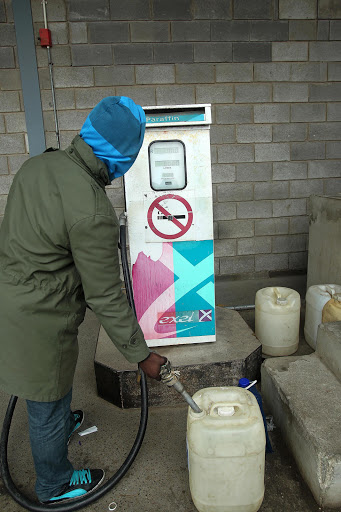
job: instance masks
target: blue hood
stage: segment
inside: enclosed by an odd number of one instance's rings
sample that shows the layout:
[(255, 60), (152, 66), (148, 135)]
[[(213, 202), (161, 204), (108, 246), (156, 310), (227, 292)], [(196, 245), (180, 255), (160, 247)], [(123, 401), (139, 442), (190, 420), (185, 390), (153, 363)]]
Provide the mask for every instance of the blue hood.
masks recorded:
[(143, 142), (145, 130), (146, 120), (145, 114), (142, 108), (134, 103), (132, 99), (122, 96), (112, 96), (103, 99), (89, 114), (80, 132), (81, 137), (92, 149), (95, 155), (107, 165), (110, 181), (125, 174), (133, 164), (141, 148)]

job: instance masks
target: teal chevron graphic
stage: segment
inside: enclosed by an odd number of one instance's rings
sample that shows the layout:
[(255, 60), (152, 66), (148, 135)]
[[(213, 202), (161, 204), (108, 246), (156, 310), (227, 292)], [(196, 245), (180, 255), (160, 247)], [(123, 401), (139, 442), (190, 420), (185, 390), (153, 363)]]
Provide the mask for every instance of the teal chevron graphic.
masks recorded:
[(214, 265), (213, 240), (205, 240), (207, 241), (173, 242), (174, 279), (175, 293), (175, 308), (176, 312), (191, 311), (199, 311), (210, 312), (201, 315), (202, 320), (195, 322), (191, 321), (187, 322), (176, 323), (177, 335), (181, 332), (181, 336), (194, 336), (213, 335), (215, 332), (215, 306), (214, 283)]

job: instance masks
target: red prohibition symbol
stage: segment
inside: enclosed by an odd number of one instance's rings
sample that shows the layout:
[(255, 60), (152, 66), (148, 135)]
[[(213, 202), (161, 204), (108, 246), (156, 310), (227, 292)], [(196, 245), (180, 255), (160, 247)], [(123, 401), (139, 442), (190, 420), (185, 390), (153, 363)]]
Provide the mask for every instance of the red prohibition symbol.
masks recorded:
[[(168, 194), (159, 197), (154, 200), (150, 206), (147, 215), (147, 220), (150, 227), (153, 232), (158, 236), (165, 239), (174, 239), (178, 238), (182, 236), (188, 231), (192, 224), (193, 220), (193, 212), (191, 207), (187, 200), (180, 196), (172, 194)], [(164, 208), (160, 203), (162, 201), (166, 199), (173, 199), (181, 202), (185, 207), (188, 213), (188, 219), (186, 225), (182, 224), (179, 220)], [(152, 215), (154, 209), (156, 209), (160, 212), (165, 216), (179, 228), (179, 232), (172, 234), (167, 234), (163, 233), (156, 228), (153, 222)]]

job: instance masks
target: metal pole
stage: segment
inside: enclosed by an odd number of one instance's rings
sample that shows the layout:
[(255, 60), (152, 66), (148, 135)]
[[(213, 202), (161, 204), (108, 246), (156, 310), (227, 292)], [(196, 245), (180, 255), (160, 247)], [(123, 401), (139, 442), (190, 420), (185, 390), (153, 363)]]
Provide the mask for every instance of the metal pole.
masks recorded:
[(51, 88), (53, 107), (55, 124), (55, 128), (57, 141), (57, 146), (59, 150), (60, 148), (60, 139), (59, 128), (57, 112), (56, 105), (55, 92), (52, 67), (53, 65), (51, 58), (51, 55), (50, 48), (48, 45), (47, 49), (49, 65), (49, 72), (50, 76)]
[(42, 153), (46, 148), (42, 109), (40, 91), (35, 49), (31, 7), (31, 2), (28, 0), (13, 0), (12, 5), (16, 36), (18, 56), (19, 62), (23, 96), (26, 125), (29, 147), (29, 152), (31, 157)]
[(226, 309), (234, 310), (239, 311), (249, 310), (253, 310), (255, 309), (255, 305), (245, 305), (233, 306), (217, 305), (218, 307), (222, 307)]
[[(58, 149), (60, 149), (60, 141), (59, 126), (56, 105), (55, 90), (54, 86), (53, 71), (53, 64), (50, 50), (50, 46), (47, 46), (48, 61), (50, 80), (51, 86), (51, 90), (53, 106), (55, 126), (55, 129)], [(44, 26), (46, 30), (48, 27), (47, 21), (46, 6), (47, 3), (46, 0), (42, 0), (43, 13), (44, 19)]]

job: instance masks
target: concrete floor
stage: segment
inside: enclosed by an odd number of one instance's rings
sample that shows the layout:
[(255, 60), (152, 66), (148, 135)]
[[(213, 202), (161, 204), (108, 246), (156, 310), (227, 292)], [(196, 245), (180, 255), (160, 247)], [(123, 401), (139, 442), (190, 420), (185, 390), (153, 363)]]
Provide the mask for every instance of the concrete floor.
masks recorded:
[[(148, 427), (143, 445), (131, 469), (113, 491), (85, 510), (93, 512), (105, 512), (112, 501), (116, 502), (118, 512), (150, 512), (157, 510), (164, 512), (196, 512), (189, 492), (185, 441), (187, 408), (183, 406), (150, 408)], [(108, 477), (113, 475), (129, 451), (134, 439), (139, 420), (139, 410), (121, 410), (97, 397), (93, 365), (94, 355), (99, 326), (95, 317), (90, 311), (80, 330), (80, 355), (75, 379), (73, 403), (74, 408), (83, 408), (85, 413), (84, 429), (96, 424), (98, 432), (85, 437), (74, 436), (69, 447), (70, 459), (76, 468), (89, 467), (103, 467)], [(279, 428), (270, 433), (275, 453), (266, 457), (265, 498), (259, 512), (316, 512), (322, 510), (316, 503), (306, 484), (302, 481), (294, 461), (282, 442)], [(9, 449), (9, 460), (13, 478), (20, 490), (33, 499), (35, 474), (30, 453), (25, 403), (19, 399), (14, 416)], [(254, 304), (254, 294), (257, 289), (267, 286), (287, 286), (298, 290), (303, 298), (305, 294), (305, 276), (280, 276), (265, 280), (234, 281), (223, 279), (217, 281), (217, 304), (224, 305)], [(6, 512), (19, 512), (24, 510), (7, 495), (0, 478), (0, 510)], [(2, 421), (9, 397), (0, 391), (0, 421)], [(241, 314), (252, 329), (254, 325), (254, 311), (249, 311)], [(310, 349), (301, 336), (299, 353), (311, 353)]]

